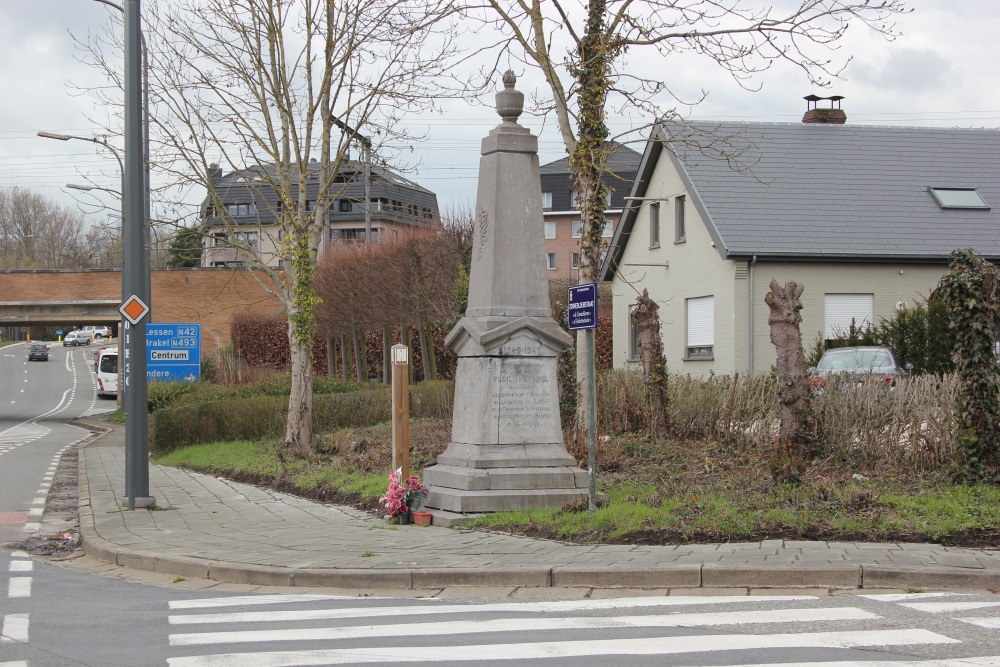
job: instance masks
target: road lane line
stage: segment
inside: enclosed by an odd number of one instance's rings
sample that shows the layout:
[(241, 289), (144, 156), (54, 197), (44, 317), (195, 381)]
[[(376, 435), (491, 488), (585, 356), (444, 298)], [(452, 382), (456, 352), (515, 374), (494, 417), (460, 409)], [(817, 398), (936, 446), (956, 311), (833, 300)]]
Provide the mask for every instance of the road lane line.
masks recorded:
[(33, 561), (29, 560), (26, 561), (22, 560), (11, 560), (9, 567), (9, 572), (29, 572), (33, 570)]
[(29, 614), (9, 614), (3, 617), (2, 629), (0, 629), (0, 641), (7, 643), (15, 642), (22, 643), (28, 643), (29, 639)]
[(11, 577), (8, 582), (8, 598), (25, 598), (30, 597), (31, 591), (32, 577)]

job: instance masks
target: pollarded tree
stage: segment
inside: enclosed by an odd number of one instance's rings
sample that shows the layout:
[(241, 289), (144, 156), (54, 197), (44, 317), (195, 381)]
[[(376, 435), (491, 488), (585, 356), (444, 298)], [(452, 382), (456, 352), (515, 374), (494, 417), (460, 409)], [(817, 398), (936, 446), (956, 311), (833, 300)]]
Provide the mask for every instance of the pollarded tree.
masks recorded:
[[(609, 99), (624, 112), (655, 120), (678, 119), (670, 76), (644, 76), (637, 68), (638, 54), (646, 54), (660, 73), (667, 70), (672, 57), (691, 53), (718, 65), (743, 86), (777, 61), (800, 68), (811, 83), (824, 85), (841, 71), (847, 60), (828, 57), (851, 23), (858, 22), (889, 37), (894, 34), (890, 19), (905, 9), (901, 0), (800, 0), (791, 4), (736, 0), (592, 0), (573, 2), (562, 0), (488, 0), (467, 4), (466, 15), (482, 23), (481, 35), (494, 28), (503, 35), (494, 46), (541, 72), (548, 86), (548, 95), (537, 101), (536, 112), (554, 112), (570, 162), (582, 223), (579, 282), (596, 281), (601, 255), (600, 246), (607, 192), (600, 178), (607, 173), (609, 131), (606, 122)], [(577, 354), (577, 379), (582, 389), (587, 360)], [(578, 397), (578, 420), (587, 397)], [(631, 64), (624, 61), (627, 53), (633, 58)]]
[[(288, 317), (292, 378), (284, 445), (302, 457), (310, 452), (312, 435), (312, 342), (316, 327), (315, 311), (319, 299), (313, 282), (328, 212), (346, 184), (338, 176), (349, 157), (350, 145), (362, 136), (395, 139), (398, 117), (433, 100), (428, 84), (447, 61), (449, 35), (434, 30), (444, 4), (433, 0), (180, 0), (146, 5), (144, 30), (149, 59), (154, 174), (182, 188), (208, 191), (211, 209), (230, 229), (229, 241), (259, 272), (263, 288), (280, 300)], [(266, 226), (251, 227), (259, 236), (234, 234), (249, 229), (231, 216), (212, 176), (216, 163), (237, 173), (256, 202), (277, 193)], [(91, 58), (116, 81), (117, 74), (98, 42), (92, 42)], [(280, 260), (283, 271), (274, 269), (272, 259)]]

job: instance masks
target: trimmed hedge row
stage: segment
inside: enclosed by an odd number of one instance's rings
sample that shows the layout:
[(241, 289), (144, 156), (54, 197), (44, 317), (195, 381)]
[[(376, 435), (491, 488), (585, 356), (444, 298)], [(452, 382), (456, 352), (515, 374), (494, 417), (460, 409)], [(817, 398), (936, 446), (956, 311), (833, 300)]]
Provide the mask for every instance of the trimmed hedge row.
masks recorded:
[[(288, 402), (287, 396), (253, 396), (255, 397), (215, 400), (182, 400), (156, 411), (150, 418), (151, 450), (165, 452), (189, 445), (227, 440), (281, 438), (285, 431)], [(389, 386), (373, 384), (364, 386), (356, 392), (314, 395), (313, 414), (313, 428), (316, 433), (347, 427), (370, 426), (391, 420), (391, 391)], [(453, 382), (439, 381), (421, 383), (410, 388), (410, 418), (450, 418), (454, 391)]]

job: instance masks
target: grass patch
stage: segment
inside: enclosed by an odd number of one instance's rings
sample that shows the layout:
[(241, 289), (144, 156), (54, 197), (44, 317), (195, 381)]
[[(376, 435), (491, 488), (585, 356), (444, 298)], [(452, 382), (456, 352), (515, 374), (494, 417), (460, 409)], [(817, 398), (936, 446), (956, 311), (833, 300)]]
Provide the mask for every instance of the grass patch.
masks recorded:
[[(585, 503), (558, 509), (501, 512), (477, 518), (472, 526), (585, 543), (597, 542), (647, 544), (758, 540), (767, 538), (932, 541), (950, 544), (990, 544), (1000, 538), (1000, 487), (952, 485), (936, 478), (907, 477), (890, 468), (865, 470), (866, 482), (853, 479), (853, 467), (833, 460), (813, 463), (798, 486), (774, 483), (767, 470), (767, 452), (750, 449), (728, 450), (717, 443), (684, 441), (658, 447), (637, 441), (607, 444), (616, 470), (599, 472), (599, 490), (603, 496), (592, 518)], [(368, 510), (380, 510), (376, 500), (385, 491), (391, 455), (391, 424), (385, 423), (366, 428), (350, 427), (317, 436), (315, 454), (307, 460), (286, 459), (273, 441), (232, 441), (190, 446), (157, 457), (157, 463), (191, 468), (326, 501), (344, 502)], [(449, 441), (450, 423), (444, 420), (422, 419), (411, 423), (411, 442), (415, 472), (432, 463)]]

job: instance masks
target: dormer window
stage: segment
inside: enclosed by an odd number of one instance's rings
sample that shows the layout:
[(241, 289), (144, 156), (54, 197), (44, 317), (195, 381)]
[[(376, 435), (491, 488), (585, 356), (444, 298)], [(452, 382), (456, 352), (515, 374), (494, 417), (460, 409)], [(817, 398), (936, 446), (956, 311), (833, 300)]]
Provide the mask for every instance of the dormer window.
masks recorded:
[(976, 188), (946, 187), (930, 187), (928, 189), (939, 205), (944, 209), (961, 209), (990, 210), (990, 208), (985, 202), (979, 194)]

